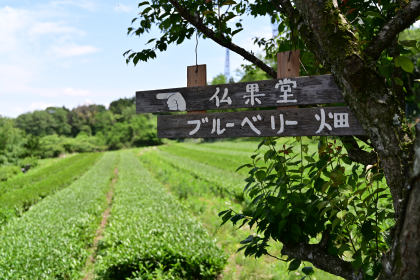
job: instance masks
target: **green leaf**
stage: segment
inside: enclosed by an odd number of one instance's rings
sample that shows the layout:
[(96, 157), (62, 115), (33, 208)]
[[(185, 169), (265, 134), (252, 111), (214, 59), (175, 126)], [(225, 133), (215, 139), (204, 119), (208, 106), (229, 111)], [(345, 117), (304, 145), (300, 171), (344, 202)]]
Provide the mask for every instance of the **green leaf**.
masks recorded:
[(338, 218), (343, 219), (346, 215), (347, 211), (345, 210), (343, 210), (339, 212), (338, 211), (337, 216)]
[(394, 66), (393, 64), (388, 64), (390, 65), (383, 65), (379, 66), (379, 71), (381, 75), (388, 79), (390, 78), (393, 72)]
[(349, 244), (342, 244), (339, 249), (338, 254), (341, 255), (346, 251), (351, 251), (350, 246)]
[(232, 36), (233, 36), (238, 33), (242, 31), (243, 29), (244, 28), (240, 28), (232, 32)]
[(322, 187), (321, 191), (324, 193), (325, 193), (325, 192), (331, 184), (330, 182), (326, 182)]
[(370, 276), (373, 276), (374, 274), (374, 264), (372, 263), (366, 263), (362, 265), (362, 270), (363, 268), (364, 273)]
[(414, 65), (412, 61), (405, 57), (401, 56), (398, 56), (394, 58), (394, 62), (396, 67), (402, 67), (403, 70), (409, 73), (413, 73), (414, 67)]
[(140, 7), (144, 5), (149, 4), (149, 2), (148, 1), (144, 1), (144, 2), (139, 3), (138, 7)]
[(415, 49), (417, 42), (416, 40), (405, 40), (403, 41), (399, 41), (399, 45), (400, 44), (405, 47), (414, 47)]
[(266, 172), (262, 170), (260, 170), (255, 173), (256, 178), (260, 181), (263, 181), (266, 177)]
[(368, 221), (363, 224), (361, 229), (363, 237), (364, 236), (367, 242), (375, 238), (376, 234), (374, 233), (372, 229), (371, 223), (372, 222)]
[(321, 178), (317, 178), (315, 181), (314, 186), (317, 191), (321, 191), (322, 190), (322, 186), (327, 182)]
[(229, 211), (231, 211), (231, 209), (227, 209), (229, 210), (221, 211), (218, 215), (219, 217), (223, 215)]
[(283, 228), (285, 225), (287, 221), (285, 218), (284, 220), (280, 221), (278, 228), (279, 233)]
[(403, 86), (403, 81), (397, 77), (394, 77), (394, 80), (397, 85), (402, 86)]
[(314, 272), (313, 268), (309, 266), (310, 267), (306, 267), (302, 268), (302, 272), (306, 275), (310, 275), (314, 274)]
[(309, 162), (315, 162), (315, 160), (311, 157), (307, 156), (303, 157)]
[(253, 242), (251, 241), (255, 238), (254, 237), (253, 235), (249, 235), (246, 239), (240, 242), (240, 244), (247, 244), (251, 242)]
[(336, 225), (337, 227), (337, 223), (338, 225), (341, 221), (341, 219), (339, 218), (337, 218), (333, 221), (332, 225), (332, 229), (333, 231)]
[(324, 201), (320, 202), (317, 206), (318, 209), (320, 210), (326, 206), (327, 206), (328, 203), (329, 205), (329, 201)]
[(353, 257), (353, 259), (356, 259), (352, 262), (351, 263), (352, 267), (356, 270), (358, 270), (362, 264), (362, 258), (360, 257), (360, 253), (356, 254), (358, 255), (354, 254)]
[(288, 271), (293, 271), (297, 270), (300, 266), (301, 262), (301, 260), (297, 259), (295, 259), (291, 262), (290, 263), (288, 269)]
[(226, 223), (226, 222), (230, 220), (230, 219), (233, 215), (232, 216), (232, 212), (231, 210), (227, 212), (222, 218), (222, 222), (220, 226), (221, 226)]
[(238, 169), (234, 172), (236, 172), (245, 167), (249, 167), (249, 168), (253, 166), (250, 164), (245, 164), (241, 166), (237, 168)]
[(364, 14), (370, 16), (378, 18), (385, 20), (381, 14), (377, 12), (371, 11), (366, 11), (368, 12), (364, 12)]
[(290, 228), (292, 233), (300, 236), (301, 234), (301, 227), (300, 229), (299, 225), (295, 224), (291, 224)]

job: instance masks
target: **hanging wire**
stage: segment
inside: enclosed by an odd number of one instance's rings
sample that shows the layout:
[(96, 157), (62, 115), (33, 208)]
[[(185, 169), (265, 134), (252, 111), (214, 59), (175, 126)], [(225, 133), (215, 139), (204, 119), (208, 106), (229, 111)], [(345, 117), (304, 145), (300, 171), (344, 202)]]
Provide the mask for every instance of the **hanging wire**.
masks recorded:
[(198, 70), (198, 51), (197, 53), (198, 45), (198, 31), (196, 28), (196, 46), (195, 50), (196, 58), (196, 71), (195, 71), (197, 74)]
[(311, 76), (307, 71), (305, 67), (299, 58), (299, 61), (305, 71), (310, 78), (311, 78)]

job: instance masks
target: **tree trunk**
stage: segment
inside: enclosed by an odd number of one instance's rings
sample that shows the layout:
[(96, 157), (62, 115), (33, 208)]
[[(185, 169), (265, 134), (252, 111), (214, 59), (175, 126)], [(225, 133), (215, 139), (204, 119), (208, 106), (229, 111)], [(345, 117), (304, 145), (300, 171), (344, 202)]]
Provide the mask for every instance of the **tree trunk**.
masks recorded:
[(385, 256), (382, 261), (383, 267), (383, 272), (378, 279), (384, 280), (399, 279), (403, 280), (420, 279), (420, 192), (420, 122), (416, 126), (416, 136), (414, 162), (411, 180), (405, 191), (406, 201), (405, 209), (403, 209), (404, 216), (401, 215), (395, 234), (393, 246), (390, 253)]
[[(420, 176), (416, 178), (412, 184), (409, 200), (403, 198), (408, 196), (404, 191), (408, 186), (409, 171), (412, 165), (413, 145), (413, 138), (406, 121), (398, 89), (388, 87), (383, 77), (379, 74), (374, 66), (374, 60), (365, 54), (358, 42), (357, 38), (349, 24), (339, 11), (335, 0), (318, 1), (296, 0), (294, 2), (305, 24), (298, 25), (299, 33), (304, 39), (307, 46), (316, 56), (323, 66), (330, 70), (337, 83), (342, 90), (344, 98), (370, 138), (372, 144), (379, 156), (385, 175), (386, 180), (392, 194), (397, 224), (394, 233), (395, 244), (385, 258), (382, 279), (420, 279), (419, 268), (420, 241), (419, 230), (420, 220), (419, 216), (420, 204)], [(407, 205), (406, 219), (403, 218), (405, 205)]]

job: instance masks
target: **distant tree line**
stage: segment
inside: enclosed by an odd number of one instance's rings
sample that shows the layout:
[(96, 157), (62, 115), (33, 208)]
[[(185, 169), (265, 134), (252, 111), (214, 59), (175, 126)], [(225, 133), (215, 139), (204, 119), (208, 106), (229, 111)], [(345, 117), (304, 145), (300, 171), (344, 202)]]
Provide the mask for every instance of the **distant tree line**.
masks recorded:
[(44, 110), (39, 110), (20, 115), (15, 119), (0, 117), (0, 165), (17, 165), (25, 158), (39, 158), (56, 157), (63, 153), (82, 152), (91, 152), (162, 144), (161, 140), (157, 138), (156, 116), (151, 114), (135, 115), (135, 97), (119, 99), (111, 103), (108, 110), (104, 105), (84, 105), (70, 110), (64, 107), (49, 107)]

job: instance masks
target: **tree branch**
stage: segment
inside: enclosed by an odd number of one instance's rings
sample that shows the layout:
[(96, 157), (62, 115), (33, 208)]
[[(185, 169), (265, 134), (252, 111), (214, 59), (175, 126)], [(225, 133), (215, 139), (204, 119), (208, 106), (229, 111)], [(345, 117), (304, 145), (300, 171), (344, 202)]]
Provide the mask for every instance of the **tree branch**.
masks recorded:
[(281, 13), (286, 15), (290, 18), (292, 17), (294, 10), (294, 9), (290, 1), (286, 0), (270, 0), (274, 7)]
[(273, 78), (277, 78), (277, 72), (258, 58), (249, 52), (242, 48), (231, 42), (225, 37), (223, 35), (219, 38), (214, 31), (205, 26), (199, 16), (195, 16), (193, 15), (182, 7), (181, 6), (178, 1), (174, 0), (168, 0), (174, 7), (182, 17), (199, 30), (205, 35), (212, 40), (222, 46), (225, 47), (238, 54), (264, 71)]
[(355, 162), (360, 163), (366, 166), (369, 165), (374, 165), (377, 161), (377, 154), (373, 152), (368, 152), (364, 150), (360, 149), (360, 148), (357, 141), (351, 136), (347, 136), (343, 137), (340, 137), (341, 140), (343, 144), (351, 144), (352, 148), (347, 149), (345, 145), (348, 155), (348, 156), (351, 160)]
[(309, 244), (305, 243), (289, 244), (283, 244), (283, 249), (282, 247), (281, 253), (288, 256), (299, 259), (299, 260), (311, 262), (314, 266), (320, 269), (349, 280), (363, 280), (363, 274), (361, 270), (357, 271), (352, 267), (350, 262), (347, 262), (331, 255), (327, 251), (326, 244), (328, 240), (327, 234), (323, 234), (323, 238), (319, 244)]
[(380, 31), (365, 50), (365, 54), (369, 56), (374, 60), (378, 58), (383, 50), (391, 43), (398, 34), (415, 22), (416, 18), (420, 15), (420, 0), (412, 0), (403, 8), (399, 10), (395, 16), (387, 23), (383, 27)]

